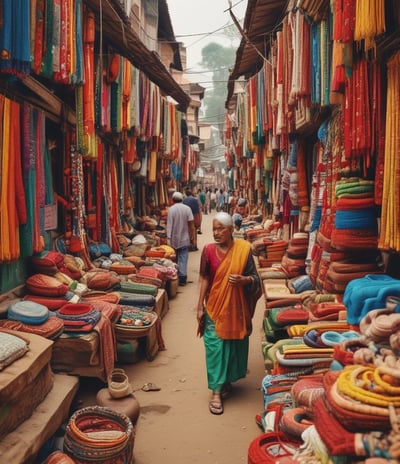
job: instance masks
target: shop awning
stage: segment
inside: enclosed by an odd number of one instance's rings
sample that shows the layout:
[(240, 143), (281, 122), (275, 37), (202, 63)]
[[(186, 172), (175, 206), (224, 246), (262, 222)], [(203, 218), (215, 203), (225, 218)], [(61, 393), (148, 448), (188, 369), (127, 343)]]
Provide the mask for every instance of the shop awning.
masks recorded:
[(242, 76), (248, 78), (256, 74), (262, 67), (264, 62), (263, 57), (266, 56), (269, 46), (270, 37), (274, 32), (275, 28), (280, 24), (286, 12), (288, 0), (249, 0), (243, 25), (243, 34), (241, 42), (237, 51), (235, 64), (228, 81), (228, 94), (225, 108), (229, 108), (229, 103), (233, 95), (234, 86), (235, 80)]
[[(138, 69), (144, 72), (150, 80), (154, 83), (167, 95), (171, 96), (178, 104), (178, 110), (185, 112), (190, 102), (190, 96), (182, 89), (162, 62), (157, 53), (148, 49), (133, 30), (121, 4), (114, 0), (107, 0), (100, 2), (97, 0), (85, 0), (85, 2), (96, 14), (96, 20), (99, 21), (100, 13), (103, 18), (101, 28), (103, 35), (109, 44), (120, 54), (125, 57)], [(100, 23), (98, 27), (100, 31)]]

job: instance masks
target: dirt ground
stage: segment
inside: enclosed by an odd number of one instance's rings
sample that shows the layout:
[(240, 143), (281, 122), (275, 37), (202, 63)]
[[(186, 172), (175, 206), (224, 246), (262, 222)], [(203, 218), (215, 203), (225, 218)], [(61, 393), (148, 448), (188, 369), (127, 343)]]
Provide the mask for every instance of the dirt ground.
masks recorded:
[[(179, 287), (178, 295), (169, 301), (169, 310), (162, 321), (162, 334), (167, 350), (159, 352), (155, 359), (150, 362), (145, 359), (137, 363), (122, 366), (129, 376), (135, 395), (141, 406), (139, 419), (136, 425), (136, 434), (134, 448), (135, 464), (173, 463), (178, 464), (232, 464), (247, 463), (247, 452), (250, 442), (262, 433), (255, 421), (255, 415), (263, 411), (263, 398), (261, 390), (261, 382), (265, 374), (261, 347), (264, 304), (262, 297), (258, 302), (254, 319), (254, 329), (250, 338), (249, 369), (248, 376), (235, 384), (231, 397), (224, 402), (224, 414), (220, 416), (211, 415), (208, 408), (210, 393), (207, 387), (203, 341), (196, 337), (196, 311), (198, 291), (198, 271), (201, 251), (189, 253), (188, 277), (189, 283), (184, 287)], [(212, 219), (215, 213), (203, 215), (202, 234), (198, 236), (198, 246), (200, 250), (204, 244), (212, 241)], [(144, 391), (140, 388), (149, 381), (159, 387), (160, 391)], [(82, 397), (86, 406), (95, 396), (96, 390), (93, 385), (92, 396)]]

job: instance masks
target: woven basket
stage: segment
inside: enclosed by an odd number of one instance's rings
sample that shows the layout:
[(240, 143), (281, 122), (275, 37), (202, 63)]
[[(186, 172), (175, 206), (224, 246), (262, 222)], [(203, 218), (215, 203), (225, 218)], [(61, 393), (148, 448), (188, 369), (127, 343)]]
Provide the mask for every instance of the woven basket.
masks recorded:
[[(129, 340), (133, 338), (144, 337), (148, 335), (150, 330), (155, 324), (158, 318), (157, 314), (153, 311), (149, 311), (138, 308), (128, 306), (124, 306), (121, 316), (119, 320), (115, 325), (115, 334), (117, 340)], [(139, 320), (147, 319), (145, 325), (140, 326), (123, 323), (122, 321), (131, 319), (133, 322), (136, 317)]]
[(133, 450), (135, 434), (135, 430), (131, 421), (126, 415), (109, 408), (98, 406), (91, 406), (76, 411), (71, 417), (67, 425), (64, 440), (64, 452), (73, 459), (75, 463), (87, 464), (91, 463), (114, 464), (131, 464), (133, 461)]

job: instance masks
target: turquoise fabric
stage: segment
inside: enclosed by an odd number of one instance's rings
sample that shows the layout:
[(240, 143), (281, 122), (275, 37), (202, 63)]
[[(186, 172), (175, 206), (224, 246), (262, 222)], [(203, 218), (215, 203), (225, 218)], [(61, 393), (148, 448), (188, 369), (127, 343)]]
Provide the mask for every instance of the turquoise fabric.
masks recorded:
[(215, 331), (215, 324), (206, 314), (206, 325), (203, 340), (204, 340), (206, 359), (208, 383), (208, 388), (214, 391), (221, 391), (222, 386), (227, 383), (232, 383), (246, 376), (247, 370), (249, 343), (248, 336), (241, 340), (224, 340), (219, 338)]

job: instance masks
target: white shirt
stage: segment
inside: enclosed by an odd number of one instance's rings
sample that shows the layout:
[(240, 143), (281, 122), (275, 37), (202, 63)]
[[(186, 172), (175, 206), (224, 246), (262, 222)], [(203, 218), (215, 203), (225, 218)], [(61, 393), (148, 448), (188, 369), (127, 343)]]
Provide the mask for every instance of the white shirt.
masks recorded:
[(194, 220), (192, 211), (190, 207), (182, 203), (175, 203), (168, 209), (167, 220), (167, 238), (169, 239), (171, 247), (178, 249), (184, 247), (189, 247), (190, 243), (189, 225), (188, 222)]

